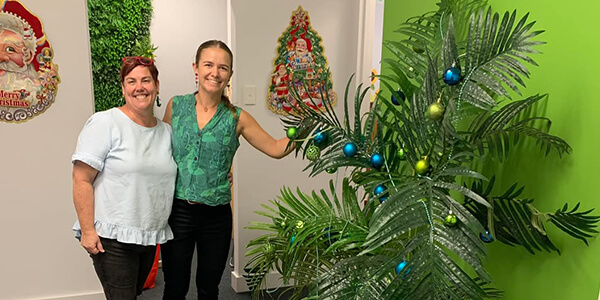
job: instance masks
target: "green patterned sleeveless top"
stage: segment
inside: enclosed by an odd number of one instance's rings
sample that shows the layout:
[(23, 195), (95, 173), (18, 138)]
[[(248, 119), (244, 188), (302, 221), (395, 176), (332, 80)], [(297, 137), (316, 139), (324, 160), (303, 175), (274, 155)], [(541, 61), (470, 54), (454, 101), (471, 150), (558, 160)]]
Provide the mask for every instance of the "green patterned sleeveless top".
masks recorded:
[(198, 128), (194, 94), (180, 96), (174, 96), (172, 104), (172, 117), (171, 121), (173, 132), (172, 142), (174, 159), (177, 164), (178, 168), (175, 190), (175, 198), (197, 202), (213, 206), (226, 204), (231, 201), (230, 183), (226, 177), (231, 167), (232, 161), (239, 144), (236, 132), (237, 121), (242, 109), (236, 106), (236, 118), (222, 101), (218, 106), (216, 112), (209, 122), (202, 129)]

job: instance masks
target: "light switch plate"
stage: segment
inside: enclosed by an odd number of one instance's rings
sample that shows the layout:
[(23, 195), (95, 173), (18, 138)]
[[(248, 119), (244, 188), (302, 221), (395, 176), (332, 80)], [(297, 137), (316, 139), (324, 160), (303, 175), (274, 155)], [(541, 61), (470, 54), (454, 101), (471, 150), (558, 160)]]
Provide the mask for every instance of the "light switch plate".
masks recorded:
[(244, 104), (249, 105), (255, 105), (256, 103), (256, 87), (253, 85), (245, 85), (243, 89), (243, 98)]

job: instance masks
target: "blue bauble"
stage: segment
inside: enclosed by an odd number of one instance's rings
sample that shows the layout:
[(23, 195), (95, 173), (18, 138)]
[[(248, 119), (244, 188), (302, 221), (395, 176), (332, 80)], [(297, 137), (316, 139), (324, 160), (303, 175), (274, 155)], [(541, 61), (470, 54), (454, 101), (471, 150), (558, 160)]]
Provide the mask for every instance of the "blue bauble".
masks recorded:
[(295, 233), (291, 238), (290, 244), (293, 244), (295, 241), (296, 237)]
[(322, 132), (319, 130), (318, 129), (315, 133), (314, 139), (314, 143), (319, 146), (323, 144), (327, 141), (328, 135), (328, 133), (326, 132)]
[(397, 91), (392, 94), (391, 100), (393, 104), (397, 106), (400, 105), (400, 101), (397, 99), (400, 98), (403, 102), (406, 98), (406, 97), (404, 93), (400, 90), (398, 89)]
[(374, 169), (379, 169), (383, 166), (384, 162), (384, 159), (382, 155), (378, 153), (375, 153), (371, 155), (371, 159), (370, 162)]
[(357, 148), (356, 144), (352, 143), (353, 142), (349, 142), (345, 144), (343, 148), (343, 152), (346, 157), (353, 157), (357, 152)]
[(381, 203), (385, 202), (388, 198), (388, 194), (386, 193), (382, 195), (378, 198), (380, 202)]
[(494, 239), (490, 232), (486, 230), (486, 232), (484, 233), (480, 233), (480, 238), (483, 242), (488, 243), (490, 243), (494, 241)]
[(397, 275), (401, 273), (404, 268), (406, 267), (407, 263), (407, 261), (403, 260), (396, 266), (395, 271), (395, 272)]
[(374, 195), (377, 196), (381, 194), (386, 191), (387, 188), (386, 187), (384, 184), (381, 184), (377, 186), (374, 189)]
[(455, 67), (450, 67), (444, 72), (443, 77), (443, 81), (448, 85), (455, 85), (459, 83), (461, 78), (461, 72), (459, 68)]

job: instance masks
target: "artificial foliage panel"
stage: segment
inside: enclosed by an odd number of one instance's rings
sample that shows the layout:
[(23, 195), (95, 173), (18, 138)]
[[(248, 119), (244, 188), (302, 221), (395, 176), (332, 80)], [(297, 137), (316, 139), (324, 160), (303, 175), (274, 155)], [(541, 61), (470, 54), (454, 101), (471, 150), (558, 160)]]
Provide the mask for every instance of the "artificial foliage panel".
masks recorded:
[(370, 87), (359, 86), (354, 92), (350, 89), (352, 78), (348, 82), (344, 97), (344, 115), (340, 118), (329, 106), (322, 115), (300, 101), (291, 114), (284, 118), (288, 135), (295, 142), (296, 154), (307, 159), (306, 171), (312, 176), (349, 169), (352, 173), (344, 179), (339, 191), (331, 180), (329, 190), (305, 192), (284, 187), (278, 199), (269, 201), (259, 213), (270, 221), (252, 223), (249, 228), (262, 231), (263, 235), (249, 242), (247, 254), (251, 257), (245, 268), (248, 284), (258, 298), (267, 275), (275, 269), (295, 291), (291, 299), (475, 300), (503, 298), (483, 264), (487, 257), (488, 244), (498, 242), (525, 249), (532, 254), (543, 252), (560, 253), (546, 227), (552, 226), (585, 244), (596, 234), (599, 217), (583, 204), (565, 205), (549, 212), (540, 211), (535, 205), (538, 200), (523, 196), (524, 184), (516, 182), (506, 190), (494, 189), (495, 175), (510, 154), (514, 155), (528, 145), (535, 145), (543, 155), (562, 157), (572, 150), (566, 141), (550, 133), (550, 119), (538, 113), (537, 105), (547, 100), (546, 95), (524, 89), (529, 74), (528, 69), (537, 65), (532, 57), (543, 45), (542, 30), (536, 29), (528, 14), (520, 15), (515, 12), (497, 12), (483, 0), (443, 0), (438, 5), (439, 9), (407, 20), (398, 27), (399, 39), (383, 43), (396, 57), (383, 61), (391, 70), (390, 75), (380, 75), (381, 88), (370, 112), (359, 111)]
[(327, 59), (324, 52), (324, 48), (321, 43), (322, 39), (312, 27), (308, 13), (300, 6), (292, 13), (290, 24), (278, 39), (277, 55), (273, 62), (273, 66), (267, 99), (267, 107), (273, 112), (280, 115), (287, 115), (293, 112), (293, 108), (298, 106), (300, 102), (316, 111), (325, 111), (327, 106), (332, 107), (336, 102), (337, 97), (334, 91)]
[(0, 121), (12, 123), (19, 123), (27, 121), (41, 114), (49, 108), (55, 101), (59, 82), (58, 65), (53, 62), (54, 52), (44, 28), (42, 21), (38, 17), (19, 1), (13, 0), (0, 1), (1, 8), (0, 13), (0, 62)]
[(119, 81), (119, 73), (123, 57), (135, 55), (142, 55), (142, 53), (136, 53), (136, 41), (138, 45), (142, 41), (149, 41), (149, 30), (152, 14), (152, 0), (88, 0), (89, 27), (92, 62), (93, 85), (95, 106), (95, 111), (103, 111), (123, 104), (121, 85)]

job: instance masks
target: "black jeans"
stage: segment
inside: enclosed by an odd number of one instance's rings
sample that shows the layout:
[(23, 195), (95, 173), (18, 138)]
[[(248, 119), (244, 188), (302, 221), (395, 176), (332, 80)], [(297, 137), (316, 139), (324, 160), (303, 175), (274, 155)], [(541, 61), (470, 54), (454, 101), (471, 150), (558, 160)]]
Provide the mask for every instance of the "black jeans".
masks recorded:
[(114, 239), (100, 238), (105, 252), (94, 255), (90, 255), (97, 275), (102, 285), (107, 300), (135, 300), (138, 295), (142, 293), (143, 287), (152, 267), (156, 253), (156, 246), (146, 246), (122, 243)]
[(169, 224), (174, 234), (174, 238), (161, 246), (161, 251), (165, 284), (163, 300), (181, 300), (185, 298), (189, 288), (194, 247), (197, 251), (197, 268), (195, 281), (199, 300), (218, 300), (218, 288), (227, 260), (231, 238), (232, 222), (232, 212), (229, 204), (217, 206), (210, 206), (202, 204), (189, 204), (186, 200), (174, 199), (173, 208), (169, 220)]

